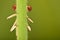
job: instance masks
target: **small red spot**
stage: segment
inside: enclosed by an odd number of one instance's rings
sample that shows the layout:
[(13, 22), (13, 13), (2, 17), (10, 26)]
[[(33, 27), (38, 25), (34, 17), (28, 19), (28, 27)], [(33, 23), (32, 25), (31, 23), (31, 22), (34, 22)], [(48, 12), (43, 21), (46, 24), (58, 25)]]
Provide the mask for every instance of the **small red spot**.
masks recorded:
[(15, 3), (12, 7), (12, 8), (15, 12), (16, 8), (16, 4)]
[[(30, 11), (32, 10), (32, 7), (31, 6), (27, 6), (27, 10)], [(12, 7), (12, 8), (15, 12), (16, 8), (16, 4), (15, 3)]]
[(32, 7), (31, 6), (27, 6), (28, 11), (31, 11), (32, 9)]

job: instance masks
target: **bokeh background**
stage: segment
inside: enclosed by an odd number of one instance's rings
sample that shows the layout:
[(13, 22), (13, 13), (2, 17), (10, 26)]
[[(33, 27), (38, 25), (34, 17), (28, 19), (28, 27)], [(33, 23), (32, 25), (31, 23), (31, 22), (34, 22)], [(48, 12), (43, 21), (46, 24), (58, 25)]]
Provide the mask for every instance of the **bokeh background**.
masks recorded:
[[(29, 25), (31, 26), (32, 30), (30, 33), (28, 30), (28, 40), (60, 40), (60, 0), (27, 0), (29, 1), (28, 4), (29, 5), (33, 6), (32, 7), (32, 11), (27, 13), (29, 14), (27, 15), (35, 22), (33, 24), (28, 21)], [(17, 17), (14, 17), (8, 20), (6, 18), (10, 15), (15, 13), (14, 9), (13, 11), (12, 9), (12, 5), (16, 3), (16, 0), (0, 0), (0, 40), (16, 40), (15, 30), (12, 32), (10, 32), (10, 29), (14, 22), (16, 18)]]

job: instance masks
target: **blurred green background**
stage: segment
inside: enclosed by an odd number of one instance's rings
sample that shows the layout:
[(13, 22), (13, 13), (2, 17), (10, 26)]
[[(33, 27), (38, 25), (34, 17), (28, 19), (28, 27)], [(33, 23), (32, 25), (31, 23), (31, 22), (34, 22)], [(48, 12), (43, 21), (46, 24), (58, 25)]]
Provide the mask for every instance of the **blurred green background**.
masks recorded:
[[(32, 30), (31, 32), (28, 32), (28, 40), (60, 40), (60, 0), (27, 0), (29, 1), (28, 4), (29, 5), (33, 6), (32, 7), (32, 11), (27, 13), (29, 14), (27, 15), (35, 22), (33, 24), (28, 21), (29, 25), (31, 26)], [(10, 32), (10, 29), (14, 22), (16, 18), (17, 17), (14, 17), (8, 20), (6, 18), (10, 15), (16, 12), (12, 10), (12, 5), (16, 3), (16, 1), (14, 0), (1, 0), (0, 3), (0, 40), (16, 40), (15, 30), (12, 32)]]

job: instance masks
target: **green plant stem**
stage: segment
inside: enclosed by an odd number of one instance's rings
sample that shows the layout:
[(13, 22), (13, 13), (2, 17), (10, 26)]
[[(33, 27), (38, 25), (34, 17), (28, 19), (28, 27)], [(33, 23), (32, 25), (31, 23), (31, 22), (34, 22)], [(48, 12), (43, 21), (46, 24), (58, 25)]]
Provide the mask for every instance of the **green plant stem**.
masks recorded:
[(27, 34), (28, 36), (27, 31), (27, 16), (26, 18), (27, 14), (27, 9), (26, 11), (27, 1), (25, 0), (16, 0), (17, 10), (16, 8), (17, 16), (17, 29), (18, 27), (17, 31), (18, 29), (17, 33), (18, 31), (17, 40), (27, 40)]

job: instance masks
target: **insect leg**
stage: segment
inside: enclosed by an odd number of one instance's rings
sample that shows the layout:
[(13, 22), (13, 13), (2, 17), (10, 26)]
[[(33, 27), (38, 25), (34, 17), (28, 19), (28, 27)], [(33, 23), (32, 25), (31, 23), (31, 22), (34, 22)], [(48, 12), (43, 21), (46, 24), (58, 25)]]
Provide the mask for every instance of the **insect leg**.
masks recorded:
[(10, 30), (11, 33), (16, 27), (14, 24)]
[(27, 26), (28, 30), (31, 31), (31, 27), (29, 26)]
[(9, 19), (17, 15), (15, 14), (13, 14), (7, 17), (7, 19)]
[(33, 23), (32, 19), (30, 19), (27, 15), (27, 19), (31, 22)]
[(10, 30), (12, 32), (16, 27), (16, 20)]
[(32, 19), (28, 18), (29, 21), (33, 23)]

